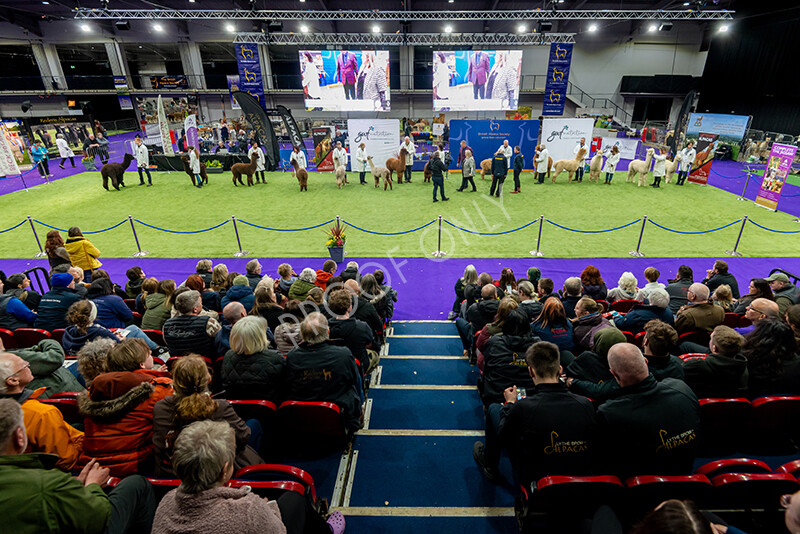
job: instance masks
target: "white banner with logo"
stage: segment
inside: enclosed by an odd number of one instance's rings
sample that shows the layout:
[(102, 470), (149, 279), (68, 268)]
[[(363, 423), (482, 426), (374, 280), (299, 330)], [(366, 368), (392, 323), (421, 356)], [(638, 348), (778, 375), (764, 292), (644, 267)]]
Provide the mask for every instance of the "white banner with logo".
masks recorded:
[(601, 149), (606, 152), (616, 145), (619, 149), (621, 158), (626, 159), (635, 159), (640, 141), (638, 139), (628, 138), (621, 138), (603, 137), (602, 142)]
[(17, 176), (21, 174), (16, 160), (11, 147), (12, 137), (4, 123), (0, 120), (0, 127), (2, 130), (2, 140), (0, 140), (0, 174), (8, 177)]
[[(184, 121), (184, 126), (186, 142), (187, 147), (194, 147), (199, 149), (198, 138), (197, 119), (195, 114), (189, 113)], [(183, 147), (179, 147), (179, 151), (183, 151)]]
[(167, 122), (161, 95), (159, 95), (157, 104), (158, 110), (158, 122), (161, 140), (164, 154), (168, 156), (173, 156), (174, 154), (173, 146), (171, 140), (168, 122)]
[[(399, 119), (347, 119), (351, 166), (355, 161), (355, 155), (360, 143), (364, 143), (367, 156), (372, 156), (374, 165), (384, 167), (387, 159), (397, 157), (401, 141)], [(367, 173), (371, 168), (367, 166)]]
[[(541, 141), (546, 147), (553, 162), (564, 159), (575, 159), (574, 147), (579, 144), (581, 138), (585, 139), (585, 144), (590, 150), (592, 138), (593, 119), (557, 118), (551, 118), (545, 117), (542, 122), (542, 132)], [(587, 151), (587, 159), (589, 155)]]

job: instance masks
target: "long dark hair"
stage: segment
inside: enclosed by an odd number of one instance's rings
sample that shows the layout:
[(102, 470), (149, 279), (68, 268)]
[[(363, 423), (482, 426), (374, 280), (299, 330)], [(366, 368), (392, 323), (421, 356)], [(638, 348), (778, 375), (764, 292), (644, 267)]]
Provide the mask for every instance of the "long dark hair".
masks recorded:
[(797, 346), (793, 331), (790, 326), (778, 320), (762, 320), (746, 339), (742, 351), (747, 360), (750, 371), (773, 376), (780, 376), (783, 372), (783, 362), (793, 360)]
[(535, 321), (535, 322), (545, 328), (555, 325), (562, 324), (566, 324), (567, 320), (565, 310), (560, 300), (555, 297), (550, 297), (544, 303), (542, 311)]
[(672, 499), (661, 504), (658, 508), (651, 511), (637, 524), (631, 530), (629, 534), (713, 534), (710, 521), (704, 517), (696, 505), (691, 501), (683, 501)]
[(57, 248), (64, 246), (64, 241), (60, 234), (58, 230), (52, 230), (47, 233), (45, 247), (44, 245), (45, 250), (49, 257), (55, 257)]
[(774, 296), (769, 283), (767, 280), (760, 278), (755, 278), (750, 280), (753, 285), (755, 290), (755, 291), (743, 296), (742, 298), (748, 297), (752, 299), (760, 298), (764, 298), (770, 300), (774, 300)]

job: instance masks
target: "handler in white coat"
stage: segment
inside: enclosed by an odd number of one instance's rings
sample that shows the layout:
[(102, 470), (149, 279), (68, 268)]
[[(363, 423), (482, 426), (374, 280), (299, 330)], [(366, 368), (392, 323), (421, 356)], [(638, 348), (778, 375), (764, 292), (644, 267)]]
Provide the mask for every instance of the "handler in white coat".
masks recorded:
[(64, 169), (64, 164), (67, 158), (69, 159), (71, 164), (74, 169), (75, 165), (74, 158), (74, 153), (69, 146), (67, 142), (64, 138), (62, 133), (57, 134), (56, 144), (59, 151), (59, 154), (62, 159), (59, 165), (60, 169)]
[(573, 149), (573, 154), (577, 156), (581, 149), (586, 149), (583, 162), (581, 162), (576, 171), (575, 177), (578, 182), (582, 182), (583, 177), (587, 160), (590, 152), (590, 147), (586, 144), (586, 140), (583, 136)]
[(606, 161), (603, 171), (606, 175), (605, 180), (605, 184), (610, 185), (617, 165), (621, 158), (621, 156), (618, 145), (614, 145), (611, 149)]
[(533, 161), (536, 163), (536, 168), (538, 175), (538, 179), (536, 184), (540, 184), (544, 183), (544, 178), (547, 173), (549, 164), (549, 152), (544, 144), (540, 144), (538, 148), (538, 154)]
[(658, 154), (654, 155), (653, 160), (654, 160), (653, 171), (654, 182), (651, 187), (659, 188), (661, 180), (665, 176), (666, 172), (666, 160), (667, 156), (663, 148)]
[(199, 153), (196, 147), (189, 147), (189, 161), (190, 169), (193, 175), (194, 175), (195, 185), (198, 188), (202, 188), (202, 179), (200, 175), (200, 170), (201, 172)]
[(136, 161), (140, 181), (139, 185), (145, 185), (143, 171), (147, 174), (148, 182), (147, 186), (152, 186), (152, 178), (149, 169), (149, 154), (147, 146), (142, 141), (141, 137), (136, 137), (134, 142), (133, 155)]
[(681, 152), (681, 159), (680, 168), (676, 185), (683, 185), (691, 172), (692, 166), (696, 157), (696, 152), (693, 141), (689, 141), (686, 146)]
[(406, 165), (404, 171), (405, 182), (410, 184), (413, 163), (416, 152), (416, 148), (415, 144), (411, 141), (410, 137), (406, 136), (403, 142), (398, 150), (405, 149), (407, 153), (406, 158)]
[(256, 154), (257, 157), (256, 162), (256, 182), (261, 181), (266, 184), (265, 169), (266, 159), (258, 141), (253, 140), (251, 147), (248, 152), (248, 159), (251, 159), (253, 154)]
[(355, 172), (359, 172), (360, 185), (366, 185), (365, 175), (367, 170), (367, 153), (365, 149), (366, 145), (362, 141), (359, 145), (356, 152), (354, 165), (353, 166)]
[(499, 147), (498, 151), (502, 151), (507, 161), (507, 167), (510, 171), (512, 168), (512, 163), (511, 161), (513, 157), (513, 147), (510, 145), (508, 140), (504, 140), (502, 145)]
[[(332, 156), (335, 165), (337, 161), (339, 166), (344, 166), (346, 171), (348, 159), (348, 154), (345, 149), (342, 145), (341, 141), (337, 141), (334, 149), (332, 152)], [(347, 180), (346, 173), (345, 176), (344, 183), (348, 183)]]
[[(293, 151), (290, 157), (290, 164), (292, 161), (296, 161), (299, 169), (306, 169), (307, 163), (305, 151), (298, 146), (294, 146)], [(294, 170), (292, 172), (292, 176), (296, 176)]]

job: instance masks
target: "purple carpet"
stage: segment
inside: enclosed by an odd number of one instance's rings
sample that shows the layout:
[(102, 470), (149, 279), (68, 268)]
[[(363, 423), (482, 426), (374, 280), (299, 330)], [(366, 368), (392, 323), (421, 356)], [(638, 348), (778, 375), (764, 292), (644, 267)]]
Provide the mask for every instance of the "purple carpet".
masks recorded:
[[(672, 258), (615, 259), (611, 258), (587, 259), (452, 259), (439, 261), (423, 258), (369, 258), (356, 260), (364, 273), (382, 269), (386, 276), (386, 281), (397, 290), (399, 297), (395, 307), (395, 320), (445, 319), (454, 299), (453, 287), (457, 278), (463, 274), (464, 267), (472, 262), (479, 272), (487, 271), (498, 279), (502, 268), (511, 267), (518, 278), (523, 277), (530, 266), (539, 267), (543, 277), (552, 278), (559, 289), (569, 276), (578, 276), (588, 263), (599, 268), (609, 288), (615, 287), (622, 272), (632, 271), (642, 287), (645, 283), (643, 272), (647, 266), (656, 267), (661, 273), (660, 281), (664, 283), (674, 277), (678, 266), (684, 263), (694, 269), (694, 280), (703, 280), (705, 270), (712, 267), (715, 258), (691, 258), (683, 261)], [(147, 275), (159, 278), (173, 278), (179, 285), (190, 274), (194, 273), (197, 259), (103, 259), (104, 267), (115, 282), (124, 285), (126, 281), (125, 272), (131, 266), (140, 265)], [(721, 258), (729, 263), (731, 273), (736, 276), (741, 290), (746, 293), (750, 278), (766, 277), (772, 268), (782, 268), (790, 272), (800, 274), (800, 258)], [(276, 277), (277, 265), (286, 261), (299, 273), (304, 267), (321, 268), (324, 259), (259, 259), (262, 264), (262, 273)], [(0, 261), (0, 269), (8, 275), (38, 266), (49, 268), (45, 259), (10, 259)], [(225, 263), (230, 271), (244, 273), (248, 258), (228, 258), (214, 263)]]

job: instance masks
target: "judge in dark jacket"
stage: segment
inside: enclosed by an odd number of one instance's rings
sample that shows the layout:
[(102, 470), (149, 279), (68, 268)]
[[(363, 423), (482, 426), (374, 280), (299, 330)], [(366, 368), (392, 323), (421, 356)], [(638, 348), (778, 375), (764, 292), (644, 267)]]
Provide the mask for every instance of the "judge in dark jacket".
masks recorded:
[(502, 150), (498, 150), (491, 162), (492, 182), (490, 190), (490, 196), (495, 196), (499, 198), (501, 195), (502, 186), (508, 171), (508, 162)]
[(519, 146), (515, 146), (514, 149), (515, 154), (513, 162), (514, 178), (514, 183), (515, 187), (512, 193), (520, 193), (521, 191), (520, 175), (523, 169), (524, 165), (524, 157), (521, 153)]
[(525, 361), (525, 353), (532, 344), (541, 340), (531, 335), (530, 324), (524, 312), (517, 310), (512, 310), (506, 318), (502, 325), (502, 334), (491, 336), (482, 351), (484, 357), (483, 378), (483, 390), (482, 394), (484, 405), (488, 407), (491, 403), (503, 403), (503, 391), (507, 388), (513, 386), (526, 387), (533, 387), (532, 379), (527, 370), (527, 365)]
[(439, 155), (439, 150), (433, 153), (427, 167), (432, 172), (433, 194), (433, 202), (438, 202), (437, 195), (437, 188), (441, 194), (441, 200), (446, 201), (450, 199), (445, 195), (444, 186), (444, 173), (448, 172), (447, 167), (441, 159)]
[(598, 457), (602, 458), (607, 471), (623, 478), (642, 474), (661, 475), (682, 475), (691, 473), (695, 457), (700, 419), (698, 400), (689, 387), (682, 381), (670, 378), (658, 382), (648, 369), (645, 358), (636, 346), (628, 343), (621, 343), (611, 348), (608, 357), (611, 373), (620, 386), (617, 396), (601, 406), (597, 411), (599, 426)]
[(747, 360), (742, 353), (742, 347), (744, 343), (744, 337), (729, 327), (721, 325), (712, 331), (709, 347), (712, 353), (707, 356), (689, 359), (683, 362), (685, 381), (699, 398), (737, 397), (746, 394), (748, 382), (748, 373)]
[(267, 321), (259, 316), (247, 316), (236, 321), (230, 333), (229, 343), (231, 348), (223, 358), (221, 374), (223, 387), (226, 393), (226, 398), (235, 399), (254, 399), (278, 402), (281, 398), (282, 381), (281, 377), (286, 363), (283, 357), (276, 351), (268, 349), (267, 328)]
[(614, 324), (622, 331), (627, 331), (635, 334), (644, 330), (644, 326), (651, 320), (658, 320), (670, 324), (674, 324), (674, 319), (672, 313), (668, 308), (669, 302), (669, 296), (665, 289), (657, 288), (650, 290), (648, 296), (648, 304), (638, 304), (634, 306), (624, 315), (616, 314), (614, 317)]

